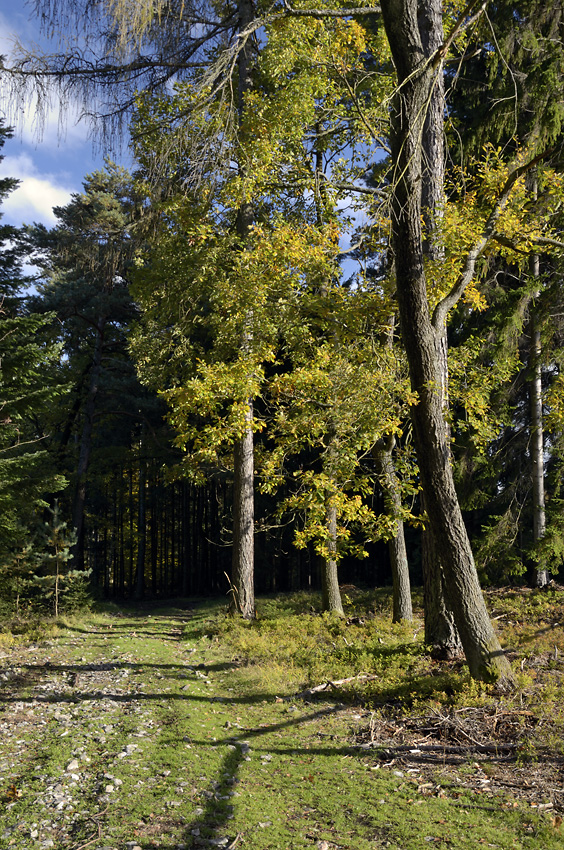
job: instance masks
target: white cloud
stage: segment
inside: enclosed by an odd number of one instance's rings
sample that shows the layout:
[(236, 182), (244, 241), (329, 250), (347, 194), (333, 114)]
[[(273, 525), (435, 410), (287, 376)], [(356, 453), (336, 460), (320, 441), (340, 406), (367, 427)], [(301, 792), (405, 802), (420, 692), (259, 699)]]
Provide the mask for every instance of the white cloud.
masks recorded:
[(40, 222), (50, 226), (56, 221), (53, 211), (53, 206), (60, 206), (69, 203), (72, 190), (64, 179), (56, 175), (40, 173), (34, 164), (32, 158), (26, 153), (16, 157), (6, 156), (0, 164), (0, 177), (8, 176), (18, 178), (21, 182), (17, 189), (9, 195), (2, 205), (2, 210), (5, 215), (5, 219), (15, 224)]
[(90, 129), (86, 120), (78, 123), (77, 113), (70, 110), (62, 116), (56, 103), (46, 108), (44, 116), (40, 116), (33, 104), (24, 110), (20, 110), (19, 115), (15, 116), (14, 126), (16, 139), (20, 139), (24, 144), (35, 145), (39, 143), (49, 149), (66, 148), (76, 149), (88, 143), (90, 133)]

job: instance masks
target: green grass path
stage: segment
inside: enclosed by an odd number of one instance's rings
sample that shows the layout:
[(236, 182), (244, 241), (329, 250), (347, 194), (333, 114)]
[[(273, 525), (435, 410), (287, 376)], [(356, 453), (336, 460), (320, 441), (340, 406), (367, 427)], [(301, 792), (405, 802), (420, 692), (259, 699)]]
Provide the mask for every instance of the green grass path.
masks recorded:
[(563, 839), (538, 815), (514, 805), (509, 797), (484, 803), (468, 791), (435, 779), (431, 791), (417, 771), (406, 772), (396, 765), (384, 766), (373, 751), (362, 753), (350, 746), (351, 729), (367, 723), (369, 712), (328, 702), (311, 703), (279, 697), (258, 668), (245, 667), (216, 637), (205, 632), (209, 611), (173, 609), (150, 614), (96, 615), (74, 626), (71, 621), (48, 641), (7, 652), (0, 661), (0, 847), (21, 850), (134, 850), (212, 847), (284, 850), (305, 848), (367, 850), (384, 847), (411, 850), (435, 846), (472, 850), (478, 847), (563, 849)]

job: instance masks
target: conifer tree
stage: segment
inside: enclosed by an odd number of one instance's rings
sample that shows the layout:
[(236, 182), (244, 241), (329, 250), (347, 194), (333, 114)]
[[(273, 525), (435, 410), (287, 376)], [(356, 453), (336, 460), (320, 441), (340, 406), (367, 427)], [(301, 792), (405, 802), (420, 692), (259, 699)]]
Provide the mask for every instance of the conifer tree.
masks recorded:
[[(26, 282), (21, 266), (25, 251), (21, 233), (11, 226), (3, 224), (0, 228), (0, 530), (0, 595), (12, 599), (17, 612), (30, 586), (33, 573), (33, 560), (40, 542), (36, 536), (42, 513), (50, 496), (65, 487), (65, 480), (52, 466), (47, 449), (52, 436), (46, 429), (45, 411), (64, 395), (64, 387), (57, 379), (56, 366), (61, 352), (50, 329), (50, 318), (30, 312), (25, 301)], [(17, 185), (17, 181), (6, 178), (0, 181), (0, 198), (4, 199)], [(10, 130), (0, 127), (0, 147), (10, 136)]]
[(76, 436), (78, 452), (71, 465), (73, 492), (70, 524), (76, 535), (73, 556), (75, 569), (84, 568), (84, 519), (88, 477), (96, 429), (96, 421), (108, 403), (123, 416), (137, 416), (137, 426), (143, 417), (143, 403), (131, 360), (127, 354), (126, 331), (136, 313), (127, 287), (127, 274), (136, 250), (136, 243), (130, 232), (138, 199), (135, 194), (131, 177), (126, 171), (108, 162), (106, 169), (85, 177), (83, 193), (74, 195), (69, 204), (54, 209), (59, 223), (52, 229), (37, 225), (29, 229), (29, 238), (34, 250), (35, 261), (42, 271), (43, 281), (38, 287), (39, 294), (34, 300), (37, 309), (56, 312), (58, 329), (66, 359), (66, 371), (73, 384), (71, 405), (63, 411), (64, 421), (59, 425), (60, 441), (52, 446), (61, 463), (68, 464), (72, 434)]

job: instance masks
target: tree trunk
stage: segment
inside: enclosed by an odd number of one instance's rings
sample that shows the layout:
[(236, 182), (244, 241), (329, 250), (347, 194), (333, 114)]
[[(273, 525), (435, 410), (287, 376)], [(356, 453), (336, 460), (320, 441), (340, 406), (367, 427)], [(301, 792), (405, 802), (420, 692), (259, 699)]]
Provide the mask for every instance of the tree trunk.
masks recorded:
[(129, 559), (128, 582), (128, 596), (132, 599), (134, 592), (134, 529), (134, 520), (133, 513), (134, 509), (133, 492), (133, 470), (130, 468), (128, 473), (129, 477)]
[[(234, 443), (233, 520), (232, 587), (231, 611), (237, 610), (246, 619), (253, 619), (255, 615), (254, 584), (254, 458), (253, 401), (250, 397), (247, 401), (244, 434)], [(253, 218), (253, 211), (251, 205), (245, 203), (239, 211), (238, 222), (238, 231), (243, 237), (248, 234)], [(247, 349), (251, 342), (250, 333), (245, 332), (242, 349)]]
[(182, 597), (188, 596), (190, 587), (190, 576), (189, 572), (190, 560), (189, 554), (190, 550), (190, 543), (189, 534), (190, 528), (189, 524), (190, 516), (190, 497), (192, 493), (192, 487), (185, 481), (182, 482), (182, 583)]
[(338, 579), (337, 552), (337, 509), (333, 498), (328, 494), (326, 498), (326, 520), (328, 536), (328, 556), (322, 559), (322, 610), (335, 613), (344, 617), (344, 613)]
[(425, 644), (430, 647), (433, 657), (441, 659), (451, 659), (458, 658), (463, 653), (463, 649), (455, 622), (453, 612), (448, 604), (444, 586), (443, 571), (438, 561), (437, 548), (433, 543), (431, 528), (427, 526), (422, 536), (423, 583), (424, 605), (424, 636)]
[[(424, 257), (434, 261), (442, 259), (444, 250), (440, 236), (440, 221), (442, 214), (445, 163), (444, 110), (445, 96), (443, 75), (438, 67), (428, 102), (423, 128), (422, 143), (422, 176), (421, 201), (424, 226), (423, 247)], [(445, 593), (443, 571), (438, 550), (434, 543), (431, 531), (427, 526), (422, 532), (422, 566), (424, 593), (425, 643), (433, 648), (435, 657), (448, 658), (456, 657), (462, 653), (462, 647), (451, 610)], [(443, 43), (442, 0), (428, 0), (418, 6), (418, 25), (424, 57), (429, 60)], [(448, 347), (446, 325), (441, 328), (439, 341), (442, 405), (446, 415), (448, 409)]]
[(246, 619), (253, 619), (255, 615), (254, 582), (254, 453), (252, 423), (253, 411), (252, 402), (249, 400), (247, 414), (248, 425), (242, 438), (236, 441), (234, 449), (233, 516), (232, 584), (232, 594), (230, 608), (233, 612), (237, 611)]
[[(233, 521), (233, 542), (230, 611), (237, 611), (246, 619), (253, 619), (255, 615), (254, 582), (254, 456), (253, 403), (252, 399), (247, 399), (246, 424), (244, 433), (234, 446)], [(245, 96), (251, 85), (251, 45), (249, 40), (239, 54), (237, 63), (238, 73), (238, 108), (239, 126), (243, 121)], [(254, 207), (248, 202), (242, 204), (238, 212), (236, 225), (237, 233), (243, 240), (247, 239), (254, 220)], [(253, 20), (253, 8), (251, 0), (239, 0), (239, 32), (244, 31)], [(251, 340), (250, 324), (253, 316), (249, 316), (242, 343), (242, 351), (248, 350)]]
[(392, 233), (402, 334), (409, 366), (412, 389), (418, 394), (418, 402), (411, 411), (416, 449), (427, 513), (435, 544), (443, 569), (448, 600), (453, 611), (472, 677), (509, 686), (513, 681), (511, 668), (501, 648), (486, 609), (455, 489), (442, 399), (439, 340), (431, 321), (424, 266), (421, 197), (422, 164), (421, 145), (424, 118), (437, 73), (432, 63), (426, 62), (419, 32), (416, 0), (382, 0), (382, 10), (384, 23), (398, 77), (398, 88), (393, 102), (390, 139), (394, 172), (391, 203)]
[[(537, 325), (534, 304), (531, 309), (530, 324), (530, 346), (529, 361), (531, 377), (529, 386), (531, 419), (530, 438), (530, 448), (532, 467), (533, 530), (534, 543), (537, 544), (545, 537), (546, 527), (544, 478), (544, 461), (542, 393), (541, 350), (541, 335)], [(536, 587), (545, 587), (550, 579), (549, 571), (544, 568), (537, 568), (535, 578)], [(538, 255), (533, 258), (538, 267)]]
[[(531, 422), (530, 433), (530, 449), (532, 469), (533, 529), (534, 544), (538, 544), (545, 537), (546, 527), (544, 477), (544, 463), (541, 356), (542, 352), (541, 336), (537, 321), (534, 301), (540, 297), (540, 290), (536, 290), (530, 310), (529, 329), (530, 338), (529, 359), (529, 393)], [(535, 570), (535, 585), (541, 588), (546, 586), (550, 579), (549, 571), (542, 567)], [(540, 272), (540, 259), (538, 254), (534, 254), (530, 261), (530, 272), (532, 277), (539, 278)], [(537, 175), (531, 175), (531, 195), (536, 199), (537, 195)]]
[(388, 541), (388, 545), (392, 572), (393, 594), (393, 622), (409, 621), (413, 619), (409, 572), (403, 522), (399, 517), (401, 510), (401, 496), (399, 482), (395, 471), (392, 455), (395, 442), (393, 438), (386, 443), (376, 447), (375, 456), (377, 471), (383, 491), (388, 513), (395, 518), (396, 526), (396, 535)]

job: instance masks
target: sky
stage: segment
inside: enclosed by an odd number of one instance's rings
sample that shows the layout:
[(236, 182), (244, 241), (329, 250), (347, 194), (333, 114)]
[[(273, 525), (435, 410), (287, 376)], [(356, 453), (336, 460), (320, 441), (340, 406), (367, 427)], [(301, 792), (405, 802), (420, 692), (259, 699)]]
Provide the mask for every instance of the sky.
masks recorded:
[[(4, 158), (0, 164), (0, 177), (13, 177), (20, 181), (18, 188), (5, 200), (0, 209), (3, 223), (15, 225), (41, 223), (51, 228), (56, 222), (52, 207), (66, 205), (71, 200), (71, 193), (81, 191), (84, 177), (103, 166), (103, 152), (95, 151), (90, 134), (88, 121), (78, 121), (70, 112), (63, 127), (60, 126), (58, 105), (54, 99), (41, 135), (37, 131), (34, 109), (18, 109), (19, 118), (14, 127), (14, 137), (7, 141), (2, 151)], [(15, 34), (25, 46), (40, 43), (41, 39), (37, 23), (31, 17), (31, 5), (23, 0), (0, 0), (0, 51), (8, 66)], [(126, 150), (121, 157), (113, 155), (121, 164), (130, 164)], [(343, 249), (349, 248), (349, 234), (342, 238)], [(347, 260), (344, 265), (347, 277), (350, 264)], [(360, 216), (352, 214), (355, 221), (361, 221)], [(349, 204), (346, 198), (342, 206)]]
[[(21, 181), (20, 185), (2, 205), (3, 222), (18, 226), (36, 222), (51, 226), (56, 222), (52, 207), (64, 205), (70, 200), (72, 192), (81, 192), (83, 177), (103, 166), (103, 154), (94, 152), (87, 122), (76, 122), (76, 116), (69, 115), (64, 128), (60, 128), (57, 103), (53, 102), (42, 133), (38, 137), (34, 109), (20, 110), (21, 118), (14, 127), (14, 137), (6, 142), (2, 151), (4, 158), (0, 165), (0, 177), (15, 177)], [(25, 44), (38, 43), (37, 23), (29, 19), (31, 10), (27, 4), (17, 0), (0, 0), (0, 54), (4, 55), (8, 65), (14, 33)]]

